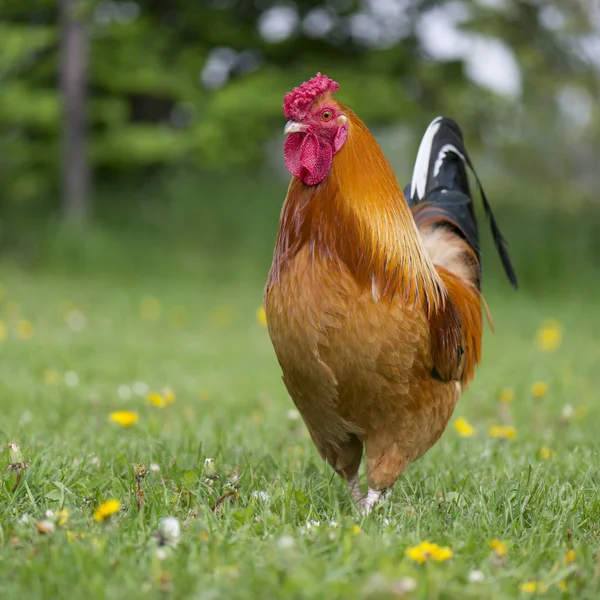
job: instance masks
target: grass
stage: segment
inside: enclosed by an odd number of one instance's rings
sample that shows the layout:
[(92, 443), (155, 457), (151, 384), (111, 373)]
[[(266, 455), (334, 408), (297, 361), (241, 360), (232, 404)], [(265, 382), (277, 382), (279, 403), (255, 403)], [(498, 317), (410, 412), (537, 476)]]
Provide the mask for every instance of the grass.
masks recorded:
[[(600, 501), (598, 490), (598, 392), (600, 380), (595, 293), (556, 284), (553, 295), (541, 296), (526, 288), (517, 294), (492, 277), (486, 295), (498, 333), (485, 335), (483, 363), (440, 443), (409, 469), (378, 513), (364, 519), (354, 511), (344, 485), (320, 460), (282, 384), (266, 330), (256, 319), (264, 279), (251, 273), (224, 283), (201, 273), (183, 278), (161, 272), (119, 278), (45, 269), (33, 271), (6, 265), (0, 267), (4, 295), (1, 308), (8, 335), (0, 347), (0, 438), (19, 442), (29, 466), (15, 490), (16, 474), (3, 471), (0, 493), (0, 556), (3, 599), (67, 597), (92, 599), (115, 598), (391, 598), (400, 596), (410, 580), (417, 585), (407, 598), (506, 598), (533, 595), (519, 589), (524, 583), (538, 580), (546, 598), (563, 596), (557, 584), (565, 579), (568, 598), (597, 598)], [(178, 517), (182, 527), (181, 543), (160, 559), (155, 534), (162, 517)], [(425, 541), (452, 548), (453, 559), (421, 565), (405, 556), (407, 549)], [(543, 352), (534, 343), (536, 332), (546, 318), (558, 318), (563, 329), (563, 344), (554, 352)], [(66, 522), (47, 535), (38, 533), (38, 523), (63, 508), (69, 512)], [(175, 401), (162, 409), (146, 402), (147, 390), (173, 389)], [(94, 521), (94, 510), (106, 499), (118, 499), (121, 509), (103, 522)], [(140, 420), (126, 429), (108, 418), (116, 410), (135, 411)], [(514, 425), (515, 440), (490, 438), (489, 426)], [(139, 509), (133, 465), (142, 463), (149, 472), (142, 480), (143, 502)], [(476, 429), (472, 437), (460, 437), (453, 424), (462, 416)], [(549, 385), (545, 397), (533, 399), (530, 387), (538, 380)], [(507, 555), (498, 557), (488, 544), (495, 538), (507, 544)], [(498, 399), (505, 388), (514, 389), (514, 402), (502, 405)], [(236, 491), (214, 511), (210, 508), (226, 491)], [(483, 582), (469, 582), (472, 571), (482, 571)], [(566, 566), (564, 556), (574, 549), (576, 561)], [(34, 333), (26, 340), (27, 328), (21, 321), (31, 321)], [(0, 468), (8, 464), (7, 452), (0, 454)]]

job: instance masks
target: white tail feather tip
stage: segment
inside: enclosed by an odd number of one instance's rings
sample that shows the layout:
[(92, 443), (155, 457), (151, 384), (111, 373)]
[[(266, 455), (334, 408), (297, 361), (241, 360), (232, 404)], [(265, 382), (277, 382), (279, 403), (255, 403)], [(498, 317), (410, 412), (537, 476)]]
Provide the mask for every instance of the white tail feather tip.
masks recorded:
[(419, 199), (423, 197), (426, 187), (431, 151), (433, 140), (439, 129), (442, 117), (438, 116), (429, 125), (423, 137), (418, 151), (412, 176), (410, 194), (412, 200), (416, 195)]

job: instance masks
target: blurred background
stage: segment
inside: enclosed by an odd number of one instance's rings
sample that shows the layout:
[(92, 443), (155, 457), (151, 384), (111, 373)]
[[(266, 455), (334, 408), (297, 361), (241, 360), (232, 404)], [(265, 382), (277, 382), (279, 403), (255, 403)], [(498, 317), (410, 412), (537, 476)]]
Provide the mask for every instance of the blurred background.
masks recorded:
[[(420, 137), (431, 119), (442, 113), (460, 122), (471, 154), (513, 253), (524, 291), (556, 292), (556, 282), (578, 281), (582, 286), (561, 285), (561, 290), (580, 289), (600, 263), (598, 190), (599, 184), (600, 3), (584, 0), (204, 0), (193, 2), (181, 0), (3, 0), (0, 9), (0, 258), (24, 269), (49, 268), (77, 270), (190, 276), (247, 277), (261, 286), (269, 266), (280, 208), (289, 176), (282, 162), (283, 95), (320, 70), (341, 83), (339, 99), (354, 109), (377, 136), (403, 185), (409, 180)], [(488, 251), (483, 268), (495, 282), (498, 261)]]

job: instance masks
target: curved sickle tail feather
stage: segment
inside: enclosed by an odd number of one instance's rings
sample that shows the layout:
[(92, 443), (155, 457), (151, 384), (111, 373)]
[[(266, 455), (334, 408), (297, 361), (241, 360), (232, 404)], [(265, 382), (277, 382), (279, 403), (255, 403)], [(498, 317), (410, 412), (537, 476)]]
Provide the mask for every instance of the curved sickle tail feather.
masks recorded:
[(480, 253), (477, 223), (468, 179), (467, 166), (473, 174), (481, 195), (486, 216), (489, 220), (493, 238), (507, 276), (514, 288), (518, 287), (517, 277), (511, 262), (505, 242), (484, 191), (482, 185), (464, 145), (461, 129), (456, 122), (449, 118), (437, 117), (429, 126), (424, 135), (419, 149), (411, 182), (405, 189), (405, 195), (419, 229), (444, 225), (460, 235), (469, 245), (477, 264), (478, 275), (474, 283), (480, 288)]

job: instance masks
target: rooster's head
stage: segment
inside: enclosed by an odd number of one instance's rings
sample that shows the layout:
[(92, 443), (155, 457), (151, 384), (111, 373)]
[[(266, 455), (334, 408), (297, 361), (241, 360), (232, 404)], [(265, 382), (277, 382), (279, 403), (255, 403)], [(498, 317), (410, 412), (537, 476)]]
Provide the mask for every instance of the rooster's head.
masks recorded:
[(316, 185), (326, 177), (331, 167), (333, 157), (343, 146), (348, 134), (348, 117), (342, 113), (342, 106), (333, 99), (332, 95), (339, 87), (338, 83), (318, 72), (315, 77), (285, 95), (283, 110), (288, 121), (283, 132), (288, 136), (284, 148), (285, 163), (289, 171), (307, 185)]

